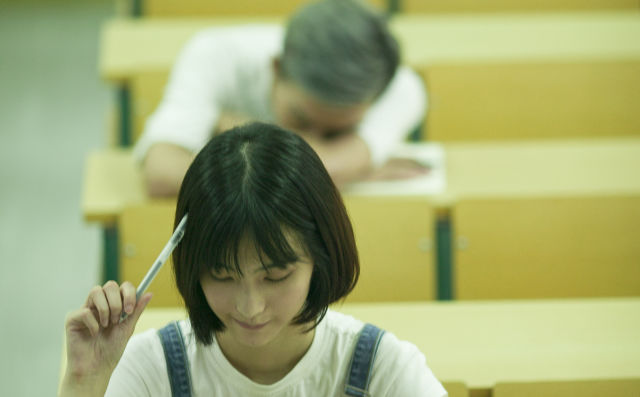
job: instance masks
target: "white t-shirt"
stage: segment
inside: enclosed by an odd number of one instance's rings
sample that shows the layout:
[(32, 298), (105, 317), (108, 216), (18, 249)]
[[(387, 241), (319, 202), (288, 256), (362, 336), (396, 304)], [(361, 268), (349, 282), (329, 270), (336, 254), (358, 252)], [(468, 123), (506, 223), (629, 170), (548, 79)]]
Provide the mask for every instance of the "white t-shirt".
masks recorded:
[[(344, 388), (351, 356), (363, 323), (349, 316), (328, 310), (327, 315), (318, 326), (311, 347), (293, 369), (282, 380), (270, 385), (258, 384), (249, 379), (232, 366), (222, 352), (216, 340), (209, 347), (197, 343), (188, 321), (180, 321), (190, 366), (194, 396), (291, 397), (319, 397), (344, 396)], [(390, 396), (399, 397), (440, 397), (448, 394), (426, 364), (425, 357), (412, 343), (398, 340), (393, 334), (386, 332), (382, 338), (374, 363), (369, 390), (371, 396), (378, 397)], [(149, 330), (133, 337), (128, 344), (122, 357), (111, 378), (106, 395), (119, 397), (162, 396), (171, 397), (171, 392), (162, 345), (156, 330)]]
[[(284, 31), (280, 25), (248, 25), (220, 28), (210, 28), (195, 35), (182, 50), (172, 70), (162, 101), (152, 116), (148, 120), (142, 136), (136, 146), (134, 154), (141, 161), (151, 145), (158, 142), (172, 143), (197, 153), (208, 141), (222, 111), (229, 111), (247, 115), (257, 120), (274, 123), (275, 117), (272, 111), (270, 95), (274, 79), (272, 61), (282, 52)], [(426, 109), (426, 94), (420, 78), (407, 67), (401, 66), (386, 90), (368, 110), (357, 128), (357, 132), (369, 147), (373, 165), (379, 165), (383, 163), (397, 144), (405, 139), (407, 135), (423, 119)]]

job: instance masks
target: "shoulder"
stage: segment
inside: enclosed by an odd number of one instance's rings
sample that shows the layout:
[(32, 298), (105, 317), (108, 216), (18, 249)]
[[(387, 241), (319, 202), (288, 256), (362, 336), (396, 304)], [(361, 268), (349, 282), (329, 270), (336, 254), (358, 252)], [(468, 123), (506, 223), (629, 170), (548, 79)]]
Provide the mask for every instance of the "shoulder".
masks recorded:
[(211, 51), (217, 48), (226, 48), (235, 51), (246, 49), (262, 50), (266, 48), (272, 50), (281, 48), (284, 32), (283, 28), (278, 25), (256, 24), (250, 25), (237, 25), (226, 27), (214, 27), (205, 29), (198, 32), (189, 40), (185, 48), (191, 51)]
[[(409, 342), (399, 340), (395, 335), (382, 329), (384, 333), (379, 344), (377, 355), (381, 356), (385, 360), (392, 360), (399, 363), (407, 360), (405, 359), (419, 359), (424, 357), (415, 345)], [(349, 340), (355, 343), (366, 323), (351, 316), (330, 310), (327, 313), (325, 326), (328, 334), (335, 338), (341, 338)]]
[(348, 344), (355, 341), (364, 325), (365, 323), (351, 316), (330, 310), (328, 310), (322, 324), (328, 337)]
[(166, 373), (166, 366), (163, 349), (156, 329), (151, 329), (132, 336), (111, 378), (106, 396), (142, 396), (146, 395), (161, 396), (169, 385)]
[(377, 391), (376, 395), (387, 395), (392, 391), (394, 396), (411, 396), (438, 397), (446, 395), (446, 391), (428, 366), (424, 354), (412, 343), (398, 339), (392, 332), (385, 332), (380, 343), (375, 362), (372, 376), (371, 389)]
[[(398, 397), (438, 397), (445, 396), (446, 392), (427, 364), (425, 355), (412, 343), (398, 339), (393, 333), (385, 331), (382, 337), (377, 351), (371, 376), (370, 391), (372, 395), (381, 396), (392, 395)], [(336, 346), (340, 346), (339, 350), (343, 352), (345, 364), (349, 360), (365, 323), (351, 316), (336, 312), (327, 311), (325, 328), (328, 334), (335, 339)]]

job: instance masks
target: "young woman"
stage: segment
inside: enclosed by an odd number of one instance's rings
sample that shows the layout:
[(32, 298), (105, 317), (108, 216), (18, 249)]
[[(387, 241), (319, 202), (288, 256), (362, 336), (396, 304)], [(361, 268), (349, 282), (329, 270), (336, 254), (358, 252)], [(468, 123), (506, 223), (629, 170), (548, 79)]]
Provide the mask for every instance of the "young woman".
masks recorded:
[[(68, 367), (61, 387), (62, 395), (157, 396), (407, 396), (446, 396), (446, 392), (425, 363), (425, 357), (415, 346), (377, 328), (328, 309), (328, 305), (345, 297), (353, 288), (359, 276), (359, 263), (352, 229), (341, 197), (318, 156), (301, 137), (271, 125), (252, 123), (214, 137), (197, 156), (187, 172), (177, 200), (176, 225), (185, 214), (189, 215), (183, 239), (173, 253), (176, 283), (186, 305), (190, 319), (169, 325), (160, 331), (148, 330), (129, 340), (138, 317), (151, 297), (147, 293), (136, 303), (133, 285), (110, 282), (91, 291), (84, 307), (67, 318)], [(123, 323), (118, 321), (123, 310), (130, 315)]]

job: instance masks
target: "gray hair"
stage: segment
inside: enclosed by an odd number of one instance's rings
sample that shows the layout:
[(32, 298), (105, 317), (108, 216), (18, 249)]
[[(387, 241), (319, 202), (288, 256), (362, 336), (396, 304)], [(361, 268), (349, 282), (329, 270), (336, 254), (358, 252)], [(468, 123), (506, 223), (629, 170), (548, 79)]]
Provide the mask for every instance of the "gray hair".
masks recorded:
[(374, 99), (382, 93), (396, 72), (400, 58), (398, 44), (389, 31), (385, 17), (359, 0), (322, 0), (303, 7), (293, 15), (288, 24), (285, 37), (284, 49), (280, 62), (280, 76), (299, 84), (304, 90), (321, 100), (329, 103), (349, 105), (363, 103)]

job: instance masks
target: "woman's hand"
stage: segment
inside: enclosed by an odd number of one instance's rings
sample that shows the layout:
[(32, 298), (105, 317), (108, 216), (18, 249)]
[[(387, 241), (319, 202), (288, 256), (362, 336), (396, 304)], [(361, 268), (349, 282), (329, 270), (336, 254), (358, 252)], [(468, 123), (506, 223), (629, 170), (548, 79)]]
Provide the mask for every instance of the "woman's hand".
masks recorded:
[[(97, 286), (92, 289), (84, 306), (80, 309), (69, 314), (66, 321), (67, 366), (61, 389), (61, 396), (74, 396), (78, 395), (89, 396), (95, 395), (103, 396), (111, 375), (122, 355), (125, 347), (134, 330), (136, 322), (151, 298), (151, 294), (144, 294), (137, 303), (135, 287), (127, 281), (120, 286), (115, 281), (109, 281), (103, 287)], [(124, 321), (120, 321), (123, 310), (128, 316)]]
[(368, 176), (367, 180), (373, 181), (396, 180), (408, 179), (428, 174), (431, 169), (428, 165), (423, 164), (413, 159), (407, 158), (391, 158), (379, 168), (375, 170)]

